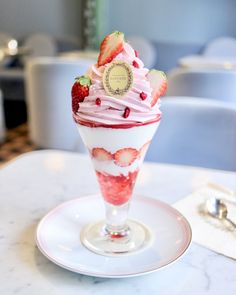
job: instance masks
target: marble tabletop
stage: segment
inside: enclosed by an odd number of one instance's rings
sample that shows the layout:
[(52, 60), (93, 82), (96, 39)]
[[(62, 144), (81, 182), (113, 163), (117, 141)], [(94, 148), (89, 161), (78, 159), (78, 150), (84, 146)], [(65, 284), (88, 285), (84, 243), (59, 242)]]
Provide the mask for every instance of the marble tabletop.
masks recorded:
[[(224, 293), (231, 294), (236, 294), (236, 262), (232, 260), (193, 243), (183, 258), (163, 269), (153, 273), (138, 277), (118, 279), (103, 279), (76, 274), (61, 268), (48, 260), (40, 253), (35, 244), (35, 230), (40, 219), (49, 211), (60, 203), (80, 196), (97, 193), (99, 188), (88, 156), (73, 153), (56, 151), (38, 151), (25, 154), (0, 169), (0, 271), (1, 275), (0, 284), (0, 294), (6, 295), (11, 294), (17, 294), (21, 295), (36, 294), (58, 295), (62, 294), (79, 295), (100, 294), (104, 295), (137, 294), (159, 294), (163, 295), (182, 294), (210, 294), (215, 295)], [(188, 167), (149, 163), (145, 163), (140, 173), (135, 190), (140, 194), (160, 199), (170, 204), (186, 196), (206, 181), (213, 181), (236, 190), (236, 173)]]

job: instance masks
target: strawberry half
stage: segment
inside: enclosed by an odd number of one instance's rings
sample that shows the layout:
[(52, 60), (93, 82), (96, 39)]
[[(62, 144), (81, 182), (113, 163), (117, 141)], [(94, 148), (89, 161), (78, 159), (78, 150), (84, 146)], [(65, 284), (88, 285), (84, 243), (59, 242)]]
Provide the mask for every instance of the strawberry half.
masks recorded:
[(149, 80), (151, 88), (152, 88), (152, 99), (151, 106), (154, 106), (157, 102), (161, 95), (162, 96), (164, 94), (167, 88), (167, 80), (166, 76), (164, 72), (153, 69), (149, 71), (147, 75), (147, 79)]
[(119, 53), (123, 51), (125, 41), (124, 40), (124, 35), (122, 32), (116, 31), (111, 34), (106, 36), (102, 42), (100, 48), (100, 54), (98, 58), (98, 66), (101, 66), (111, 62)]
[(79, 107), (79, 103), (84, 101), (84, 98), (89, 95), (89, 88), (91, 84), (91, 79), (87, 76), (83, 76), (76, 78), (76, 80), (72, 87), (71, 93), (72, 99), (72, 110), (75, 114), (78, 111)]
[(119, 150), (114, 154), (114, 158), (115, 164), (117, 164), (118, 166), (125, 167), (130, 166), (138, 157), (139, 152), (135, 149), (131, 148), (124, 148)]
[(93, 148), (91, 152), (92, 157), (99, 161), (108, 161), (113, 159), (113, 158), (112, 154), (103, 148)]

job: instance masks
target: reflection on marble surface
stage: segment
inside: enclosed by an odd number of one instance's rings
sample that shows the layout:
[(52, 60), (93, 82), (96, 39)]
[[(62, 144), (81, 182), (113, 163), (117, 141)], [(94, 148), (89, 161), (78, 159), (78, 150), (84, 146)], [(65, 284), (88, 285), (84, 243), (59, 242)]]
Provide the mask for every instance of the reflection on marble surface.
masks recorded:
[[(119, 294), (160, 294), (164, 295), (177, 294), (189, 294), (193, 295), (206, 294), (234, 294), (236, 289), (236, 265), (234, 261), (197, 245), (193, 244), (185, 256), (174, 264), (158, 272), (135, 278), (117, 279), (103, 279), (76, 274), (63, 269), (53, 264), (42, 255), (35, 245), (35, 231), (38, 221), (50, 210), (62, 202), (73, 198), (98, 192), (98, 186), (88, 157), (71, 153), (46, 151), (28, 153), (0, 169), (0, 212), (1, 216), (0, 229), (0, 269), (1, 275), (0, 294), (6, 295), (11, 294), (25, 295), (30, 294), (65, 294), (76, 295), (81, 294), (85, 295), (90, 294), (114, 295)], [(145, 164), (139, 176), (135, 191), (139, 194), (148, 196), (172, 203), (184, 197), (198, 186), (197, 178), (200, 186), (205, 178), (236, 190), (236, 173), (223, 172), (196, 168), (167, 165)], [(53, 163), (53, 170), (48, 163)]]

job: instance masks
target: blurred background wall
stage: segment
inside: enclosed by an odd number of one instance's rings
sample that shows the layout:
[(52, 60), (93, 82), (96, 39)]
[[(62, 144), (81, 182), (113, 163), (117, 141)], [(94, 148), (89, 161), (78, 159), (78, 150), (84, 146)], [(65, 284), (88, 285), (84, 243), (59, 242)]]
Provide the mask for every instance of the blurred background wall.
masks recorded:
[[(161, 42), (194, 43), (204, 43), (209, 40), (221, 35), (236, 36), (235, 16), (236, 6), (235, 0), (134, 0), (97, 0), (99, 22), (97, 27), (100, 40), (107, 33), (113, 30), (120, 30), (129, 35), (141, 35), (154, 41)], [(81, 39), (83, 25), (82, 18), (82, 6), (85, 0), (0, 0), (0, 31), (5, 31), (10, 33), (17, 38), (21, 38), (31, 33), (40, 32), (48, 33), (56, 37), (76, 38)]]
[(0, 31), (4, 31), (9, 33), (16, 38), (22, 38), (30, 34), (40, 32), (47, 33), (55, 37), (65, 37), (69, 39), (78, 38), (81, 36), (82, 25), (81, 20), (81, 0), (0, 0)]
[(236, 21), (235, 17), (236, 7), (236, 0), (170, 0), (126, 0), (112, 1), (106, 0), (109, 6), (109, 15), (108, 19), (107, 32), (116, 29), (123, 31), (128, 35), (139, 34), (144, 36), (154, 41), (187, 42), (203, 43), (213, 38), (224, 35), (236, 36)]

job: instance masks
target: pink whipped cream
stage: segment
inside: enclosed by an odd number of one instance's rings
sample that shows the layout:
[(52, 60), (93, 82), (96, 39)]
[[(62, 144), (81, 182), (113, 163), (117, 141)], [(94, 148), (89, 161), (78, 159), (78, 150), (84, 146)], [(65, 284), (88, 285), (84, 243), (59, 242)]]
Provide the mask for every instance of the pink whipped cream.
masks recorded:
[[(80, 105), (80, 106), (76, 114), (74, 114), (74, 119), (78, 122), (92, 122), (93, 124), (112, 125), (131, 125), (129, 124), (147, 123), (150, 121), (154, 121), (159, 119), (161, 114), (159, 102), (152, 107), (151, 104), (152, 99), (151, 95), (152, 89), (149, 82), (146, 77), (149, 70), (145, 68), (143, 62), (137, 57), (136, 57), (134, 49), (127, 43), (125, 43), (123, 51), (114, 58), (114, 60), (119, 60), (124, 61), (132, 67), (133, 71), (133, 83), (132, 87), (124, 97), (120, 98), (116, 98), (108, 95), (103, 87), (102, 76), (105, 69), (109, 64), (103, 66), (97, 67), (97, 65), (93, 65), (89, 70), (88, 74), (92, 80), (92, 84), (89, 89), (89, 94)], [(126, 107), (130, 109), (129, 117), (124, 118), (123, 114)], [(139, 95), (143, 92), (147, 95), (146, 99), (142, 100)], [(102, 104), (96, 105), (96, 99), (100, 98)], [(132, 66), (134, 61), (138, 64), (139, 67)]]

